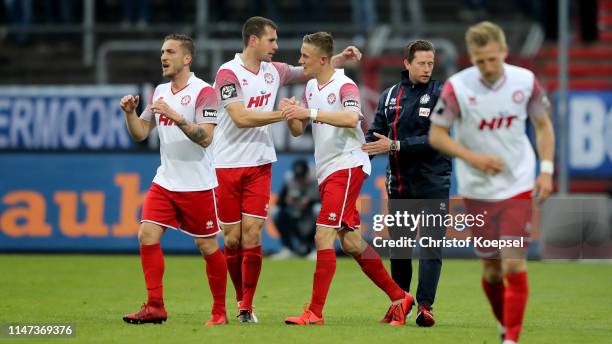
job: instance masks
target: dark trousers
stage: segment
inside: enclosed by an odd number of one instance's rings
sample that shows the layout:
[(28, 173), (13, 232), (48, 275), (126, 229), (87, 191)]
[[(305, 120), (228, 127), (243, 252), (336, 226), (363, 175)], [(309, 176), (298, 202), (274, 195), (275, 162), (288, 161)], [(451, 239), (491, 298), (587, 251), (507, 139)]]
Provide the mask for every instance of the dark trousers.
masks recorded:
[[(428, 223), (422, 224), (416, 231), (405, 227), (389, 227), (389, 236), (394, 240), (403, 239), (415, 239), (419, 258), (419, 273), (416, 299), (419, 304), (433, 305), (441, 272), (442, 262), (442, 249), (438, 247), (420, 247), (418, 238), (430, 238), (434, 240), (441, 240), (445, 235), (446, 229), (441, 221), (437, 221), (441, 217), (443, 220), (448, 212), (449, 205), (448, 198), (448, 190), (420, 195), (420, 198), (406, 199), (390, 198), (388, 203), (389, 215), (397, 212), (424, 216), (429, 215), (436, 215), (441, 216), (436, 218), (430, 217)], [(404, 248), (390, 248), (391, 273), (394, 280), (404, 291), (409, 291), (412, 277), (412, 264), (413, 248), (406, 247)]]
[(298, 215), (284, 207), (280, 207), (274, 217), (274, 221), (280, 236), (281, 242), (283, 246), (289, 249), (294, 253), (301, 256), (305, 256), (315, 249), (316, 217), (313, 216), (312, 206), (303, 213)]

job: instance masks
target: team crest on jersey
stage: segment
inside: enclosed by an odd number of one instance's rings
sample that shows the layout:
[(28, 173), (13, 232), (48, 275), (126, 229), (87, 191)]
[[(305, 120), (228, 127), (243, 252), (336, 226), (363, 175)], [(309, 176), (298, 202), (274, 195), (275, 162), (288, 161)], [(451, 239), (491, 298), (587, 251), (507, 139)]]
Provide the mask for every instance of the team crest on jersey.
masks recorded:
[(469, 105), (476, 105), (477, 103), (476, 97), (472, 96), (470, 96), (469, 98), (468, 96), (468, 101)]
[(516, 90), (512, 95), (512, 99), (515, 103), (519, 104), (522, 103), (525, 98), (525, 97), (524, 93), (520, 90)]
[(389, 105), (395, 105), (397, 100), (396, 98), (391, 98), (389, 101)]
[(328, 217), (329, 220), (332, 221), (336, 221), (337, 219), (337, 214), (335, 212), (331, 212)]
[(185, 96), (181, 98), (181, 105), (186, 106), (191, 101), (191, 97), (189, 95), (185, 95)]
[(336, 95), (334, 93), (330, 93), (327, 98), (327, 100), (328, 104), (332, 105), (333, 104), (336, 102)]
[(246, 79), (242, 79), (242, 86), (244, 87), (248, 86), (248, 80)]
[(313, 94), (311, 91), (308, 96), (308, 99), (309, 101), (312, 100)]
[(274, 78), (272, 74), (270, 73), (265, 73), (264, 75), (264, 79), (267, 84), (270, 84), (274, 82)]
[(213, 227), (213, 222), (214, 221), (210, 220), (206, 222), (206, 228), (208, 229), (212, 229)]
[(237, 96), (237, 92), (236, 85), (234, 84), (229, 84), (224, 86), (220, 88), (221, 98), (222, 100), (226, 100)]
[(430, 96), (427, 94), (423, 95), (420, 99), (420, 104), (425, 104), (429, 103), (430, 99)]

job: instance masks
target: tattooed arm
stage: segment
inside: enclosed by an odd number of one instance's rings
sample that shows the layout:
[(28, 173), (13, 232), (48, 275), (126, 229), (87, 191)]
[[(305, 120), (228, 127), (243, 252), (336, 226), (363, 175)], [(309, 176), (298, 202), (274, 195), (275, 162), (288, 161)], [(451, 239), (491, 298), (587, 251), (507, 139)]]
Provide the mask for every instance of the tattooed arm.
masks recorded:
[(190, 140), (199, 145), (205, 148), (209, 146), (212, 141), (215, 124), (205, 123), (199, 124), (189, 123), (182, 117), (176, 124), (185, 134)]
[(173, 110), (162, 100), (158, 100), (152, 104), (152, 108), (154, 112), (162, 114), (173, 121), (185, 134), (193, 142), (205, 148), (212, 142), (214, 129), (215, 125), (211, 123), (204, 123), (196, 124), (187, 122), (180, 114)]

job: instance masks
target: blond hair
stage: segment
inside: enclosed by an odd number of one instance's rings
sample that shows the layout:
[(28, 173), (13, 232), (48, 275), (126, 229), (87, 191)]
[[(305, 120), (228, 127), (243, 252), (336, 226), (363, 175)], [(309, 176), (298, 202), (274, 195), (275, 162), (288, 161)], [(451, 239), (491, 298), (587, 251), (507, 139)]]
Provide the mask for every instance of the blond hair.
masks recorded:
[(491, 42), (495, 42), (500, 44), (502, 48), (506, 49), (507, 45), (505, 35), (503, 29), (498, 25), (488, 21), (484, 21), (470, 27), (467, 31), (465, 35), (465, 39), (468, 50), (474, 47), (483, 47), (487, 45)]
[(332, 57), (334, 48), (333, 45), (333, 37), (331, 33), (325, 32), (319, 32), (311, 34), (305, 35), (303, 39), (303, 43), (311, 44), (320, 50), (319, 51), (323, 56)]

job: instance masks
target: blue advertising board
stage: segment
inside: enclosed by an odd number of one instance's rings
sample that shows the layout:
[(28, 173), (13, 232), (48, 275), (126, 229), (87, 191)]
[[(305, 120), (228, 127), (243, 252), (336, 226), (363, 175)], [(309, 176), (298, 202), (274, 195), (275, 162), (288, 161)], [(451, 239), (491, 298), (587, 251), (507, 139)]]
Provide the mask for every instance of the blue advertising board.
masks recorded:
[(582, 177), (612, 177), (612, 92), (592, 91), (570, 91), (568, 105), (568, 139), (566, 143), (566, 149), (568, 149), (569, 176)]
[[(0, 162), (0, 252), (26, 251), (137, 252), (137, 236), (142, 201), (159, 163), (159, 156), (156, 152), (146, 153), (22, 153), (31, 149), (84, 149), (121, 150), (132, 145), (117, 103), (120, 95), (137, 92), (136, 86), (107, 88), (41, 88), (37, 87), (1, 88), (0, 99), (0, 150), (18, 149), (22, 152), (3, 153)], [(612, 177), (612, 92), (570, 92), (567, 148), (569, 152), (570, 176)], [(384, 172), (387, 162), (384, 157), (373, 159), (372, 176), (365, 181), (360, 200), (363, 226), (367, 228), (372, 214), (385, 211), (381, 207), (384, 192)], [(312, 163), (312, 153), (299, 154), (279, 154), (279, 161), (273, 165), (271, 206), (275, 203), (286, 174), (297, 157), (304, 157)], [(182, 233), (170, 230), (163, 239), (164, 249), (179, 252), (196, 252), (191, 238)], [(279, 249), (278, 233), (272, 220), (268, 219), (265, 226), (263, 246), (268, 253)]]
[[(137, 252), (138, 246), (137, 235), (141, 208), (144, 197), (159, 164), (159, 155), (142, 153), (108, 154), (104, 153), (90, 154), (33, 154), (10, 154), (3, 154), (0, 171), (0, 252), (19, 251), (76, 252)], [(381, 199), (384, 192), (384, 172), (387, 160), (380, 157), (373, 160), (373, 174), (363, 184), (361, 200)], [(312, 154), (280, 154), (278, 162), (273, 164), (272, 192), (272, 207), (293, 161), (300, 156), (312, 162)], [(169, 230), (161, 241), (165, 250), (177, 252), (197, 252), (190, 237), (180, 232)], [(263, 245), (265, 251), (272, 252), (279, 248), (278, 235), (272, 220), (268, 219), (265, 227)], [(377, 212), (379, 209), (362, 209), (366, 212)]]
[(0, 88), (0, 150), (107, 150), (128, 149), (134, 147), (126, 128), (123, 114), (118, 105), (120, 98), (127, 94), (139, 94), (138, 86), (5, 86)]

